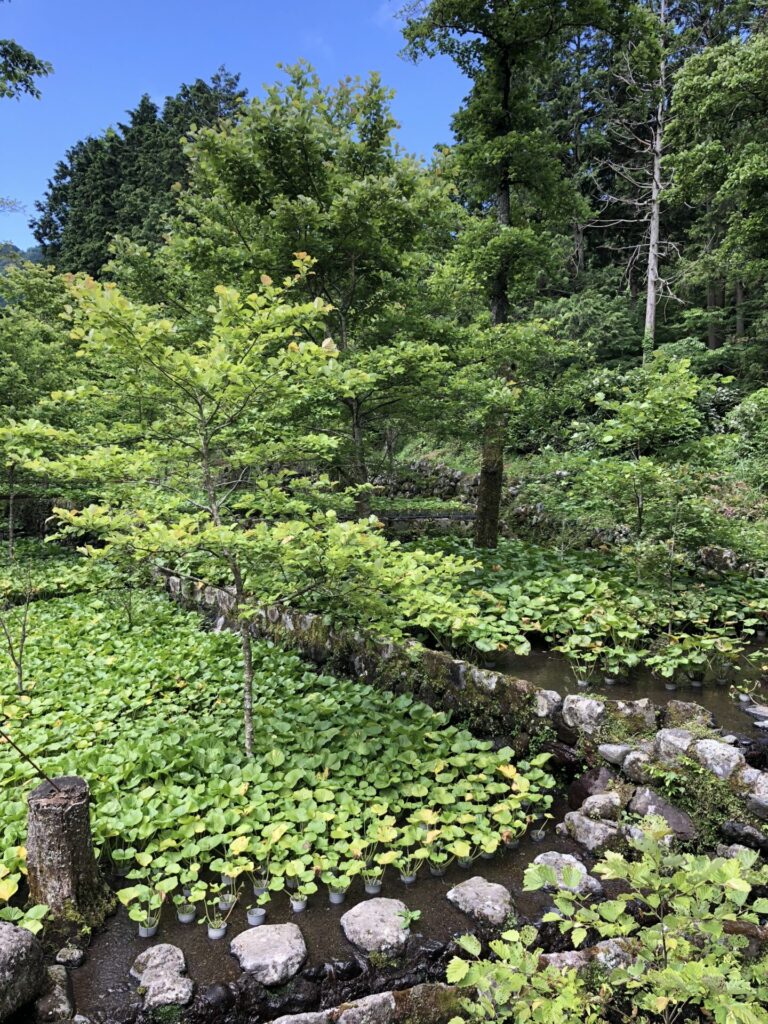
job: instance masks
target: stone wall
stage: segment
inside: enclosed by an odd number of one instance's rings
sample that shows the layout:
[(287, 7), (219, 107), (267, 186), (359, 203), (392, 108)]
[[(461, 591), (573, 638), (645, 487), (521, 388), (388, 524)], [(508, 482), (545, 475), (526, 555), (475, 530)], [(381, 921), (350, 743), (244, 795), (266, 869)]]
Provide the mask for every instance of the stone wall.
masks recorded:
[[(407, 692), (432, 707), (449, 712), (479, 735), (491, 737), (503, 743), (513, 743), (537, 716), (537, 689), (532, 683), (498, 672), (483, 669), (442, 652), (428, 650), (414, 642), (397, 644), (387, 640), (371, 640), (351, 631), (337, 631), (325, 624), (321, 615), (275, 606), (260, 609), (251, 625), (254, 636), (270, 639), (297, 650), (311, 661), (334, 671), (395, 692)], [(196, 585), (173, 575), (166, 575), (165, 585), (170, 597), (188, 608), (197, 608), (211, 620), (217, 629), (238, 627), (233, 617), (234, 597), (229, 590)]]

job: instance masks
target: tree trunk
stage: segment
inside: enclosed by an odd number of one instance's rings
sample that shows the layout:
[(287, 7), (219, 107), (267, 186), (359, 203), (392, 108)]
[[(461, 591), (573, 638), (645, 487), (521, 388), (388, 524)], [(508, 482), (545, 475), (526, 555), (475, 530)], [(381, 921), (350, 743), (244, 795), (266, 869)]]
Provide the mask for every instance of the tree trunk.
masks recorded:
[(501, 498), (502, 494), (504, 469), (504, 454), (506, 435), (506, 417), (496, 413), (487, 419), (484, 430), (475, 524), (474, 545), (479, 548), (496, 548), (498, 543)]
[(246, 757), (253, 758), (253, 666), (251, 637), (248, 623), (241, 621), (240, 629), (244, 671), (243, 676), (244, 741)]
[(740, 339), (745, 336), (744, 291), (743, 283), (737, 279), (735, 286), (735, 331), (736, 337)]
[[(481, 548), (496, 548), (498, 541), (500, 510), (504, 469), (504, 455), (507, 421), (503, 413), (491, 410), (484, 424), (474, 537), (474, 546)], [(491, 293), (491, 315), (494, 326), (504, 323), (508, 320), (507, 274), (505, 269), (500, 269), (495, 278)], [(508, 178), (504, 172), (497, 194), (497, 219), (501, 225), (508, 226), (510, 222), (510, 190)]]
[(8, 508), (8, 561), (13, 562), (15, 554), (15, 527), (14, 523), (15, 509), (15, 467), (12, 465), (9, 469), (9, 485)]
[[(652, 173), (650, 206), (645, 321), (644, 328), (643, 357), (644, 362), (653, 350), (655, 344), (656, 326), (656, 315), (659, 286), (660, 232), (660, 216), (662, 189), (662, 153), (664, 124), (666, 101), (666, 60), (664, 44), (662, 40), (662, 55), (659, 67), (658, 89), (659, 95), (651, 139), (652, 159)], [(662, 0), (659, 16), (662, 36), (666, 25), (666, 0)]]
[[(364, 448), (364, 435), (361, 411), (357, 400), (352, 400), (350, 405), (353, 453), (353, 474), (356, 485), (368, 485), (368, 472)], [(359, 518), (365, 518), (370, 515), (370, 496), (367, 489), (356, 496), (355, 501), (356, 513)]]
[(722, 306), (722, 287), (717, 281), (709, 281), (707, 285), (707, 310), (709, 315), (707, 325), (707, 347), (711, 350), (718, 350), (723, 344), (722, 330), (718, 312)]
[(54, 922), (93, 928), (99, 926), (114, 907), (114, 899), (99, 870), (92, 845), (89, 810), (90, 795), (87, 782), (83, 778), (66, 776), (54, 780), (59, 791), (47, 780), (29, 794), (28, 803), (27, 865), (31, 903), (47, 905)]

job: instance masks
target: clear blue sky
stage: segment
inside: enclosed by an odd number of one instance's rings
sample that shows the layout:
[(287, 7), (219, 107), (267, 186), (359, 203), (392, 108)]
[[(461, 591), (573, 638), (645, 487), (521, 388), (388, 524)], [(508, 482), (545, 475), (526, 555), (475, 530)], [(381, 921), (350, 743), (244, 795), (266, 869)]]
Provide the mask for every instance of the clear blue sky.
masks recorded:
[(26, 223), (55, 165), (70, 145), (87, 135), (99, 133), (133, 107), (145, 91), (157, 102), (197, 77), (208, 78), (221, 63), (240, 75), (251, 95), (278, 76), (275, 64), (305, 58), (315, 66), (324, 82), (332, 83), (347, 74), (363, 76), (373, 69), (381, 72), (385, 83), (396, 90), (395, 113), (401, 124), (400, 141), (408, 150), (428, 157), (436, 143), (450, 141), (449, 119), (466, 91), (466, 82), (447, 59), (438, 58), (413, 65), (397, 56), (403, 40), (393, 15), (401, 0), (136, 0), (14, 0), (0, 4), (0, 38), (11, 38), (54, 65), (54, 74), (42, 81), (42, 99), (0, 100), (0, 196), (16, 199), (26, 207), (24, 213), (0, 215), (0, 240), (9, 240), (24, 248), (34, 241)]

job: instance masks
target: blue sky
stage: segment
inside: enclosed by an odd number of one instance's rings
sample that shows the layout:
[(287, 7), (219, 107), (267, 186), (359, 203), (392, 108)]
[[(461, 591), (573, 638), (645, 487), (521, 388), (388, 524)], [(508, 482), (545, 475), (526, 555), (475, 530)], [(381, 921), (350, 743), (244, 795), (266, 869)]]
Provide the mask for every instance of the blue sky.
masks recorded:
[(400, 141), (408, 150), (428, 157), (435, 143), (450, 141), (449, 120), (466, 91), (466, 83), (448, 59), (438, 58), (413, 65), (397, 55), (403, 41), (394, 15), (402, 0), (138, 0), (16, 0), (0, 4), (0, 38), (12, 38), (54, 65), (54, 74), (42, 82), (42, 100), (0, 101), (0, 195), (18, 200), (25, 212), (0, 214), (0, 237), (25, 248), (34, 241), (26, 223), (56, 163), (72, 143), (115, 122), (146, 92), (157, 101), (198, 77), (208, 78), (221, 63), (240, 75), (251, 95), (278, 76), (275, 64), (307, 58), (329, 84), (348, 74), (365, 76), (371, 69), (381, 72), (385, 83), (396, 90), (395, 113), (401, 124)]

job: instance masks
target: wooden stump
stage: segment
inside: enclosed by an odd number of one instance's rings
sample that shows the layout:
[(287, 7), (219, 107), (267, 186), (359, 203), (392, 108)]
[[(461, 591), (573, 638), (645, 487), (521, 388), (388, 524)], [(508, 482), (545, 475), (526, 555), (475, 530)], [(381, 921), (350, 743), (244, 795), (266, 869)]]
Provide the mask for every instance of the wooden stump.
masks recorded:
[(38, 904), (47, 904), (53, 921), (94, 928), (101, 924), (114, 905), (114, 897), (100, 873), (94, 854), (91, 834), (89, 808), (90, 795), (87, 782), (78, 776), (55, 778), (56, 789), (48, 780), (32, 791), (28, 798), (27, 866), (31, 901)]

